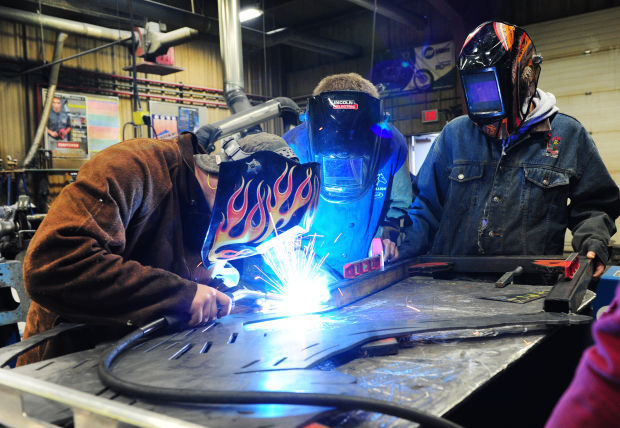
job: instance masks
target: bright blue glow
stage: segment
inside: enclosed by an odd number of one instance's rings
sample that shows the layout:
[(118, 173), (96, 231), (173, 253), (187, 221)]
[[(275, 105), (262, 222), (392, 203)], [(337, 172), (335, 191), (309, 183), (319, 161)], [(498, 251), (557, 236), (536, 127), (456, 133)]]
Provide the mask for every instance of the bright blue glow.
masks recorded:
[[(281, 331), (286, 330), (300, 332), (318, 329), (326, 320), (323, 319), (320, 314), (313, 314), (309, 315), (303, 315), (272, 319), (264, 321), (254, 322), (248, 323), (244, 325), (245, 329), (251, 331), (255, 330), (266, 331)], [(304, 335), (297, 335), (294, 340), (304, 340)], [(311, 345), (309, 343), (305, 345)]]
[(270, 241), (262, 254), (263, 259), (276, 275), (275, 279), (263, 273), (266, 277), (259, 277), (266, 282), (280, 295), (281, 299), (266, 301), (264, 307), (265, 311), (277, 313), (283, 315), (293, 315), (314, 312), (324, 309), (324, 303), (328, 301), (330, 297), (327, 278), (320, 269), (328, 254), (316, 262), (314, 247), (316, 236), (312, 236), (305, 244), (300, 233), (280, 235)]
[(410, 64), (406, 61), (402, 61), (401, 64), (403, 68), (406, 68), (410, 66)]
[(392, 138), (393, 134), (388, 122), (389, 122), (389, 116), (387, 116), (386, 119), (381, 122), (372, 125), (371, 127), (371, 131), (376, 135), (382, 138)]
[(299, 118), (300, 122), (306, 122), (307, 120), (307, 113), (305, 112), (299, 114)]

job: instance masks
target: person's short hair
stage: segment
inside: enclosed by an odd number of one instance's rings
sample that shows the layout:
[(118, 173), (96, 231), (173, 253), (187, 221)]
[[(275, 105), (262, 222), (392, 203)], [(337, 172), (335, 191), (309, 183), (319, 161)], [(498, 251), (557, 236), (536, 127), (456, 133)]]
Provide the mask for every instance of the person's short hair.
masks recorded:
[(358, 91), (366, 93), (376, 98), (380, 98), (377, 88), (368, 80), (356, 73), (347, 73), (343, 74), (336, 74), (328, 76), (322, 79), (314, 89), (313, 92), (313, 97), (323, 92), (346, 90)]
[[(266, 132), (259, 132), (261, 133), (250, 134), (238, 140), (232, 138), (224, 139), (223, 149), (207, 154), (198, 154), (194, 155), (194, 160), (197, 166), (207, 173), (218, 174), (220, 163), (234, 160), (238, 160), (260, 151), (271, 151), (298, 162), (298, 158), (282, 137)], [(228, 139), (235, 141), (230, 141), (230, 145)]]

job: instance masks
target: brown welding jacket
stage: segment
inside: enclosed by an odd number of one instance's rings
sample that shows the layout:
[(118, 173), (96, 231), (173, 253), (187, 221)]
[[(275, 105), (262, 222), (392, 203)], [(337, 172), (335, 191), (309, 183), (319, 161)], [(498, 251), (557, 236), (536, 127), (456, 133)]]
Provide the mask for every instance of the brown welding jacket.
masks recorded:
[(75, 182), (65, 187), (53, 204), (29, 245), (24, 264), (25, 286), (33, 301), (28, 314), (25, 337), (48, 329), (61, 321), (88, 323), (90, 327), (85, 333), (58, 339), (21, 357), (19, 363), (24, 364), (89, 347), (99, 342), (116, 338), (128, 331), (169, 313), (189, 321), (189, 308), (196, 291), (196, 283), (191, 280), (194, 268), (200, 261), (200, 253), (211, 215), (205, 199), (194, 173), (193, 155), (196, 143), (194, 135), (184, 134), (177, 140), (136, 139), (119, 143), (101, 152), (82, 166)]

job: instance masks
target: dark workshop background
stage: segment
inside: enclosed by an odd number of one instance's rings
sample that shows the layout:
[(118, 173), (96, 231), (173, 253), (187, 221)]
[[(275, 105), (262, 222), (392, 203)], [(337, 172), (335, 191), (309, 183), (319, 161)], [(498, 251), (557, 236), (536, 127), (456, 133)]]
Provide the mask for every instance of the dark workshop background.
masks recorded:
[[(357, 72), (367, 77), (382, 59), (399, 57), (417, 47), (453, 41), (457, 54), (467, 34), (480, 23), (490, 19), (503, 20), (526, 27), (544, 59), (539, 87), (555, 94), (560, 111), (578, 118), (592, 135), (613, 177), (620, 183), (620, 84), (620, 0), (483, 1), (437, 0), (311, 0), (241, 0), (241, 7), (255, 3), (264, 10), (264, 15), (243, 25), (245, 89), (255, 104), (273, 96), (288, 96), (302, 106), (315, 85), (324, 76), (339, 72)], [(185, 70), (165, 76), (139, 74), (141, 100), (160, 100), (163, 95), (186, 98), (186, 104), (207, 106), (209, 123), (226, 117), (229, 113), (222, 96), (222, 69), (218, 41), (217, 2), (213, 0), (86, 0), (2, 0), (0, 5), (98, 25), (127, 30), (148, 20), (164, 23), (168, 31), (185, 26), (199, 30), (200, 34), (190, 41), (175, 47), (175, 65)], [(51, 60), (56, 35), (54, 31), (5, 20), (0, 17), (0, 158), (22, 160), (32, 142), (40, 113), (40, 89), (47, 84), (48, 69), (24, 75), (20, 72)], [(131, 121), (130, 73), (122, 68), (131, 64), (131, 53), (126, 47), (117, 45), (64, 63), (60, 70), (58, 90), (110, 95), (110, 87), (116, 88), (119, 99), (120, 124)], [(384, 94), (384, 106), (391, 114), (393, 123), (407, 136), (441, 130), (445, 123), (463, 111), (460, 87), (453, 72), (452, 83), (425, 90), (389, 91)], [(98, 46), (102, 41), (70, 34), (65, 44), (64, 57)], [(439, 121), (422, 124), (422, 110), (437, 109)], [(179, 83), (202, 89), (194, 93), (179, 94)], [(280, 133), (279, 125), (272, 123), (266, 129)], [(56, 178), (61, 188), (68, 179), (62, 175)]]

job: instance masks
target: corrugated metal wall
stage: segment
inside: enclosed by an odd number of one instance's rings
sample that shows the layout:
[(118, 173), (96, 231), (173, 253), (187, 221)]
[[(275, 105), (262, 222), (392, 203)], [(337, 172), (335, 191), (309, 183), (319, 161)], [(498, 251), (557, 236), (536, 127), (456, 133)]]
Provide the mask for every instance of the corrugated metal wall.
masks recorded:
[[(544, 55), (539, 85), (542, 89), (552, 92), (556, 97), (559, 110), (578, 119), (591, 134), (604, 161), (616, 183), (620, 185), (620, 144), (620, 80), (620, 7), (617, 7), (572, 17), (539, 23), (525, 27), (535, 43), (538, 52)], [(620, 230), (620, 220), (615, 223)]]
[[(37, 126), (37, 116), (36, 83), (47, 85), (47, 72), (27, 77), (0, 76), (0, 155), (4, 160), (8, 154), (22, 161), (30, 144)], [(222, 69), (218, 43), (210, 39), (197, 38), (175, 47), (175, 64), (186, 70), (165, 76), (149, 75), (138, 73), (138, 77), (217, 89), (221, 90), (223, 86)], [(23, 62), (41, 63), (44, 54), (47, 61), (51, 60), (56, 37), (56, 32), (14, 22), (0, 21), (0, 57), (21, 64), (15, 67), (17, 71), (24, 68)], [(123, 46), (115, 46), (68, 61), (61, 66), (59, 80), (59, 90), (72, 90), (62, 88), (63, 75), (69, 72), (74, 80), (81, 70), (130, 76), (123, 68), (132, 64), (129, 50)], [(279, 56), (270, 54), (267, 65), (270, 74), (267, 80), (263, 79), (264, 55), (258, 51), (244, 60), (246, 68), (246, 90), (257, 95), (266, 95), (266, 91), (277, 96), (281, 94), (280, 75), (271, 71), (280, 69)], [(61, 57), (66, 57), (108, 42), (69, 34)], [(119, 108), (121, 124), (131, 121), (132, 104), (130, 98), (121, 96)], [(213, 122), (229, 116), (228, 108), (208, 107), (208, 121)], [(147, 108), (146, 100), (142, 100), (143, 108)], [(273, 131), (274, 123), (266, 127)]]

